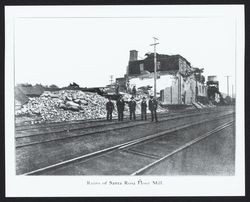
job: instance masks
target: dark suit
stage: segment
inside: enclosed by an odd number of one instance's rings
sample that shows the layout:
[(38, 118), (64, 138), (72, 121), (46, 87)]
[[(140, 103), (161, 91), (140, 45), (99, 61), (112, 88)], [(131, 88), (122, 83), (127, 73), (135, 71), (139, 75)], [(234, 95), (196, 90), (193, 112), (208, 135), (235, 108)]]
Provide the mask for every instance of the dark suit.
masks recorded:
[(158, 105), (157, 101), (154, 99), (150, 99), (149, 102), (149, 109), (151, 112), (151, 119), (153, 122), (155, 118), (156, 123), (158, 121), (157, 116), (157, 112), (156, 112)]
[(113, 102), (109, 101), (106, 103), (107, 116), (107, 120), (112, 120), (112, 114), (114, 107), (114, 106)]
[(118, 114), (118, 121), (123, 121), (123, 115), (125, 104), (124, 100), (119, 100), (116, 102)]
[(135, 121), (136, 119), (135, 113), (136, 107), (136, 102), (134, 101), (130, 101), (129, 104), (130, 116), (130, 120), (132, 120), (132, 116)]
[(147, 120), (147, 113), (146, 115), (147, 107), (147, 102), (146, 101), (142, 101), (141, 104), (141, 117), (142, 121), (143, 119)]

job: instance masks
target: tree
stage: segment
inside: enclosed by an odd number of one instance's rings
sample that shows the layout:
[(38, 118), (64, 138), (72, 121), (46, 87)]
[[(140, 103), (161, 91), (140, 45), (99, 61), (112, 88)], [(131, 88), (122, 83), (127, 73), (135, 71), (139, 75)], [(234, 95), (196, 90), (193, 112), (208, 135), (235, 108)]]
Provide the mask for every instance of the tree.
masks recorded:
[(49, 86), (49, 88), (56, 89), (60, 88), (57, 86), (58, 85), (53, 84)]
[(18, 86), (27, 87), (32, 87), (32, 84), (26, 83), (20, 83), (22, 84), (18, 84)]
[(70, 83), (69, 87), (72, 88), (79, 88), (79, 85), (74, 82), (72, 84)]

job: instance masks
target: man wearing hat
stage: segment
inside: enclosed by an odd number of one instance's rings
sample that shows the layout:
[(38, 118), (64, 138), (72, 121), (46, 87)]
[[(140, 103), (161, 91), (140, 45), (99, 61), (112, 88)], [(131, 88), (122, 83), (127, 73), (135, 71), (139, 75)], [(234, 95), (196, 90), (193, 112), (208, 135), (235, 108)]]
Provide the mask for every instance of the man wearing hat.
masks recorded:
[(119, 97), (119, 98), (116, 103), (117, 107), (118, 115), (118, 121), (123, 121), (123, 114), (124, 110), (125, 102), (122, 97)]
[(147, 105), (146, 98), (144, 97), (142, 98), (141, 107), (141, 120), (145, 119), (146, 121), (147, 119), (147, 114), (146, 113), (147, 109)]
[(149, 109), (151, 112), (151, 121), (154, 121), (154, 118), (157, 123), (158, 121), (157, 116), (157, 112), (156, 112), (158, 105), (157, 100), (152, 96), (150, 96), (149, 105)]
[(110, 96), (108, 99), (109, 100), (106, 104), (107, 116), (107, 120), (112, 120), (112, 114), (114, 107), (113, 101), (112, 103)]
[(132, 115), (133, 117), (133, 119), (136, 120), (135, 112), (136, 108), (136, 103), (133, 96), (132, 98), (131, 96), (131, 100), (129, 102), (129, 106), (130, 116), (130, 120), (132, 120)]

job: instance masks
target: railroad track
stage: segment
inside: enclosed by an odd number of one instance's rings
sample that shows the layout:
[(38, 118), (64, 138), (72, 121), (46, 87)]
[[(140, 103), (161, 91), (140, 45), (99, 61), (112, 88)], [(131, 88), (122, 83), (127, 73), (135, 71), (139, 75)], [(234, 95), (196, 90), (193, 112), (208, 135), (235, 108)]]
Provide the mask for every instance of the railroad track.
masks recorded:
[[(46, 133), (46, 130), (48, 133), (55, 132), (60, 132), (70, 130), (81, 129), (86, 127), (101, 126), (116, 124), (117, 122), (116, 123), (117, 118), (115, 116), (111, 122), (107, 122), (107, 120), (106, 119), (96, 120), (86, 120), (66, 122), (61, 122), (51, 123), (34, 126), (33, 125), (27, 126), (21, 127), (23, 126), (16, 126), (16, 134), (19, 136), (25, 136), (21, 134), (24, 133)], [(169, 116), (173, 116), (178, 115), (184, 113), (182, 112), (178, 112), (172, 113), (160, 112), (162, 113), (158, 113), (159, 118)], [(190, 110), (185, 112), (186, 114), (195, 112), (199, 112), (196, 110)], [(124, 119), (123, 123), (129, 122), (128, 114)], [(136, 115), (137, 120), (140, 120), (140, 115)], [(203, 110), (207, 112), (208, 109)], [(148, 114), (148, 117), (150, 117), (150, 114)], [(43, 131), (38, 131), (41, 130)]]
[(61, 169), (73, 165), (78, 163), (76, 162), (86, 162), (100, 158), (111, 153), (122, 152), (127, 152), (132, 153), (135, 155), (140, 155), (151, 159), (149, 163), (140, 167), (139, 169), (134, 169), (133, 172), (129, 173), (131, 175), (139, 175), (144, 173), (148, 169), (156, 165), (162, 161), (178, 152), (179, 152), (206, 138), (213, 134), (214, 134), (232, 125), (235, 120), (230, 120), (203, 134), (198, 136), (187, 142), (186, 142), (176, 149), (166, 155), (162, 156), (152, 155), (139, 152), (136, 152), (134, 148), (144, 144), (147, 144), (159, 138), (165, 137), (178, 131), (184, 131), (201, 125), (205, 123), (216, 123), (220, 120), (232, 119), (234, 114), (235, 113), (228, 113), (226, 114), (220, 115), (216, 117), (209, 118), (192, 123), (186, 123), (180, 126), (171, 128), (167, 130), (151, 135), (139, 138), (109, 147), (90, 153), (58, 163), (41, 168), (28, 172), (27, 172), (22, 175), (42, 175), (48, 173), (55, 172), (55, 170)]
[[(96, 125), (100, 123), (107, 123), (106, 119), (99, 119), (95, 120), (81, 120), (62, 122), (53, 122), (44, 124), (30, 125), (22, 125), (16, 126), (15, 130), (16, 130), (17, 133), (26, 131), (37, 132), (37, 130), (45, 129), (56, 129), (55, 133), (57, 130), (61, 131), (71, 129), (70, 127), (73, 125), (75, 126), (82, 125), (89, 125), (93, 124)], [(188, 113), (199, 112), (199, 110), (195, 109), (191, 109), (187, 110), (181, 110), (177, 112), (165, 113), (167, 112), (161, 112), (158, 114), (160, 118), (161, 117), (170, 116), (174, 116), (179, 114)], [(216, 108), (207, 108), (201, 110), (203, 111), (215, 111), (224, 110), (221, 108)], [(140, 119), (140, 115), (136, 115), (137, 119)], [(130, 119), (126, 118), (125, 117), (125, 121), (127, 121)], [(116, 116), (113, 120), (117, 120)], [(150, 116), (150, 114), (147, 115)]]
[[(29, 146), (51, 142), (56, 141), (68, 139), (75, 138), (83, 136), (90, 135), (98, 133), (103, 133), (111, 131), (119, 130), (144, 125), (150, 123), (146, 121), (142, 121), (130, 122), (132, 121), (116, 122), (110, 123), (106, 121), (105, 124), (98, 125), (86, 126), (69, 130), (69, 129), (65, 130), (50, 132), (41, 133), (33, 134), (26, 135), (16, 136), (16, 148), (26, 147)], [(182, 118), (193, 117), (202, 116), (206, 114), (210, 114), (212, 112), (210, 111), (204, 111), (199, 113), (195, 112), (196, 113), (190, 113), (182, 115), (163, 116), (159, 121), (159, 123)]]
[[(55, 122), (43, 123), (31, 125), (26, 125), (16, 124), (16, 131), (22, 131), (34, 129), (39, 129), (56, 126), (61, 127), (62, 125), (66, 125), (69, 126), (73, 124), (79, 125), (84, 124), (93, 123), (99, 123), (106, 122), (106, 118), (103, 118), (99, 119), (95, 119), (79, 120), (71, 121), (59, 122)], [(184, 112), (186, 113), (191, 112), (197, 111), (197, 109), (190, 109), (188, 110), (181, 110), (177, 112), (171, 112), (171, 114), (178, 114)], [(113, 120), (115, 120), (118, 118), (115, 116), (114, 115)], [(160, 113), (159, 114), (159, 115), (163, 114), (167, 114), (164, 112)], [(140, 118), (140, 116), (138, 114), (136, 117)], [(208, 110), (206, 109), (205, 109), (203, 110)], [(127, 118), (126, 118), (124, 119), (129, 119)]]
[(148, 170), (155, 166), (156, 166), (168, 158), (188, 148), (202, 140), (203, 140), (208, 137), (221, 131), (228, 127), (232, 126), (234, 122), (235, 121), (231, 121), (219, 126), (212, 130), (190, 141), (185, 144), (177, 149), (176, 149), (170, 153), (160, 158), (159, 158), (155, 161), (141, 168), (136, 171), (135, 171), (131, 174), (132, 176), (137, 175), (142, 175)]

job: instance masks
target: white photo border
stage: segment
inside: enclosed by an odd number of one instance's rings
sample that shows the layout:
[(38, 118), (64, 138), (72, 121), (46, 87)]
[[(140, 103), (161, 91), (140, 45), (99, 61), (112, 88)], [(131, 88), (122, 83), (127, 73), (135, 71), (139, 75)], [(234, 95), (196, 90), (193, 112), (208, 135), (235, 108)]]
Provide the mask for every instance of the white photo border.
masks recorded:
[[(245, 136), (244, 131), (245, 127), (244, 118), (245, 109), (244, 100), (244, 46), (245, 42), (244, 29), (244, 5), (173, 5), (169, 6), (69, 6), (5, 6), (5, 108), (5, 154), (6, 184), (6, 197), (84, 197), (119, 196), (245, 196), (245, 144), (244, 140)], [(208, 18), (223, 17), (235, 20), (236, 30), (236, 38), (235, 45), (236, 63), (235, 65), (236, 77), (236, 149), (235, 176), (225, 176), (221, 177), (209, 176), (180, 176), (176, 177), (170, 176), (17, 176), (15, 170), (15, 144), (14, 140), (15, 126), (14, 116), (15, 56), (15, 21), (19, 18), (36, 18), (47, 17), (54, 18), (58, 17), (62, 18), (97, 17), (109, 17), (160, 18), (164, 17), (169, 18), (185, 18), (210, 17)], [(87, 185), (87, 181), (97, 181), (101, 182), (112, 181), (125, 181), (136, 181), (140, 180), (149, 181), (162, 181), (164, 185), (138, 186), (123, 186), (91, 185)]]

